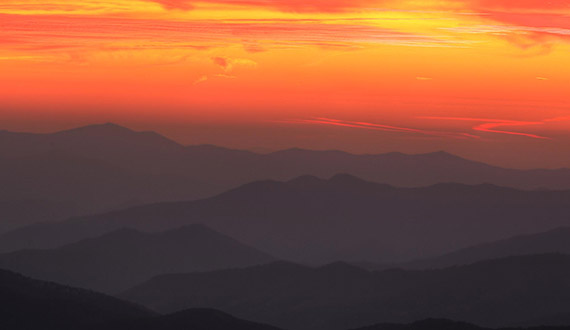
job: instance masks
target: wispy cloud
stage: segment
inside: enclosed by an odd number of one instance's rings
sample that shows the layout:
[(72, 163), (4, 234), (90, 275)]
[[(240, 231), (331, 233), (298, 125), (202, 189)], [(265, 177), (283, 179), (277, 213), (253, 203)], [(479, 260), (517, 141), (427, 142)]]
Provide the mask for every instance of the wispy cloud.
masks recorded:
[(531, 126), (543, 125), (550, 122), (563, 121), (570, 121), (570, 117), (559, 117), (546, 119), (538, 121), (505, 120), (503, 119), (478, 118), (458, 117), (433, 117), (425, 116), (419, 118), (424, 119), (434, 120), (453, 121), (458, 121), (475, 122), (477, 125), (472, 126), (472, 130), (481, 132), (501, 134), (519, 136), (537, 139), (552, 139), (545, 136), (534, 134), (502, 129), (498, 129), (501, 128)]
[(402, 133), (435, 137), (443, 138), (462, 139), (479, 139), (480, 137), (472, 134), (466, 133), (446, 131), (441, 131), (427, 130), (418, 128), (406, 127), (358, 121), (350, 121), (330, 118), (318, 117), (317, 118), (305, 119), (297, 119), (281, 121), (280, 122), (292, 124), (302, 124), (323, 125), (361, 129), (383, 131), (387, 132)]
[(303, 0), (203, 0), (199, 1), (187, 0), (146, 0), (159, 3), (168, 9), (188, 10), (193, 9), (195, 3), (207, 3), (227, 5), (239, 5), (274, 8), (286, 11), (303, 12), (334, 12), (357, 8), (361, 8), (369, 6), (376, 6), (388, 2), (392, 0), (314, 0), (309, 1)]
[(420, 128), (399, 126), (359, 121), (350, 121), (330, 118), (318, 117), (306, 119), (296, 119), (277, 121), (282, 123), (310, 125), (320, 125), (382, 131), (397, 133), (405, 133), (409, 134), (443, 138), (458, 139), (462, 139), (483, 140), (483, 137), (473, 132), (479, 132), (499, 134), (516, 136), (544, 140), (551, 140), (551, 137), (504, 129), (510, 127), (518, 127), (544, 125), (550, 123), (566, 121), (570, 121), (570, 116), (550, 118), (538, 121), (507, 120), (501, 119), (459, 117), (442, 117), (422, 116), (416, 118), (429, 120), (448, 121), (472, 122), (476, 123), (471, 127), (472, 132), (468, 132), (441, 130), (426, 129)]
[[(24, 16), (0, 14), (0, 39), (3, 49), (10, 49), (18, 51), (50, 51), (55, 52), (84, 50), (89, 51), (107, 51), (121, 49), (143, 50), (154, 49), (162, 50), (175, 49), (208, 49), (238, 44), (251, 48), (251, 39), (258, 45), (263, 44), (264, 49), (307, 46), (324, 47), (350, 47), (361, 44), (386, 44), (410, 46), (445, 46), (454, 45), (453, 41), (429, 36), (412, 34), (363, 24), (345, 23), (330, 23), (325, 19), (308, 23), (304, 20), (253, 22), (249, 20), (208, 20), (174, 21), (128, 18), (29, 15)], [(227, 66), (253, 64), (241, 63), (237, 59)], [(255, 47), (254, 51), (259, 51), (260, 47)]]
[(469, 33), (483, 33), (504, 39), (521, 48), (528, 49), (539, 46), (542, 50), (538, 55), (548, 53), (553, 44), (557, 42), (570, 42), (570, 1), (563, 0), (557, 1), (529, 0), (447, 0), (463, 4), (466, 10), (470, 10), (482, 20), (489, 24), (483, 25), (464, 25), (448, 29), (458, 32)]

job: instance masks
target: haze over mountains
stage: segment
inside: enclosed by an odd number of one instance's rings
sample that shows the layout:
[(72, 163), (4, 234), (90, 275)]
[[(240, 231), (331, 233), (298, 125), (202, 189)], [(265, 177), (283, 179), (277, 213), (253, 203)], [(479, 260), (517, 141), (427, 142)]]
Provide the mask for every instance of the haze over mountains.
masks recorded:
[(289, 329), (334, 330), (355, 328), (376, 323), (405, 323), (432, 317), (466, 321), (484, 326), (499, 327), (518, 325), (543, 325), (551, 323), (562, 315), (568, 315), (570, 303), (570, 256), (558, 254), (513, 257), (481, 262), (470, 265), (429, 271), (413, 271), (395, 270), (372, 272), (342, 263), (338, 263), (318, 268), (312, 268), (282, 262), (238, 270), (229, 270), (203, 273), (162, 275), (126, 292), (122, 297), (150, 307), (161, 312), (170, 312), (198, 306), (216, 308), (243, 318), (271, 324)]
[(196, 223), (206, 224), (213, 229), (281, 259), (315, 263), (333, 262), (338, 260), (380, 262), (417, 259), (438, 255), (473, 245), (522, 234), (533, 233), (570, 225), (570, 191), (525, 191), (488, 185), (469, 186), (460, 184), (441, 184), (420, 188), (400, 188), (369, 182), (347, 175), (338, 175), (328, 180), (305, 176), (287, 182), (261, 181), (248, 184), (215, 197), (197, 201), (153, 204), (104, 214), (73, 219), (57, 223), (36, 225), (1, 235), (0, 250), (12, 251), (24, 248), (39, 248), (54, 247), (103, 234), (121, 228), (133, 228), (145, 231), (159, 231)]
[[(312, 151), (296, 149), (260, 154), (211, 146), (183, 146), (152, 132), (138, 132), (107, 123), (50, 134), (0, 132), (0, 270), (0, 289), (0, 326), (15, 330), (278, 330), (344, 330), (361, 328), (371, 330), (477, 330), (513, 326), (570, 325), (570, 170), (514, 170), (495, 167), (440, 152), (420, 155), (394, 153), (378, 155), (354, 155), (338, 151)], [(84, 288), (117, 295), (119, 300)]]
[[(207, 197), (252, 181), (265, 179), (288, 180), (303, 175), (329, 177), (339, 173), (348, 173), (368, 180), (406, 187), (430, 185), (443, 182), (474, 184), (488, 183), (527, 189), (570, 189), (570, 170), (514, 170), (500, 168), (460, 158), (443, 152), (419, 155), (408, 155), (397, 153), (373, 155), (354, 155), (338, 151), (315, 151), (292, 149), (265, 155), (210, 146), (183, 146), (153, 132), (138, 132), (113, 124), (101, 124), (48, 134), (18, 133), (0, 130), (0, 206), (7, 201), (14, 203), (30, 202), (27, 212), (18, 212), (15, 208), (0, 209), (2, 228), (14, 228), (20, 224), (61, 219), (68, 216), (101, 212), (133, 205), (162, 201), (188, 200)], [(50, 204), (71, 206), (60, 212), (50, 212)], [(32, 218), (29, 213), (45, 215)]]
[(251, 248), (200, 225), (193, 225), (165, 232), (152, 234), (139, 232), (132, 229), (124, 229), (112, 232), (103, 236), (74, 243), (52, 250), (26, 250), (0, 255), (0, 268), (9, 269), (39, 279), (110, 293), (117, 293), (160, 274), (225, 269), (248, 266), (270, 262), (274, 259), (268, 255)]

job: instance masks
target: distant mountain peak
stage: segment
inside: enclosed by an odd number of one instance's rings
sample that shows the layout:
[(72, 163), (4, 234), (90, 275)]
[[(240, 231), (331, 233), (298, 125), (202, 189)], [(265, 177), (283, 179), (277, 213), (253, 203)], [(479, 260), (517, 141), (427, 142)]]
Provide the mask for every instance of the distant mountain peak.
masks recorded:
[(112, 150), (111, 145), (125, 147), (125, 145), (130, 149), (136, 148), (145, 150), (149, 152), (155, 152), (159, 147), (161, 152), (165, 150), (172, 151), (183, 151), (184, 147), (178, 143), (154, 131), (136, 131), (126, 127), (113, 123), (105, 123), (101, 124), (95, 124), (58, 132), (52, 135), (60, 139), (58, 141), (67, 146), (75, 144), (79, 147), (91, 146), (100, 144), (106, 150)]
[(85, 133), (85, 132), (100, 133), (114, 133), (119, 132), (124, 133), (128, 132), (129, 133), (134, 133), (131, 129), (125, 127), (111, 122), (106, 122), (108, 123), (95, 124), (84, 126), (63, 131), (58, 133), (76, 133), (80, 132)]
[(418, 154), (417, 156), (427, 157), (431, 158), (444, 159), (462, 159), (462, 158), (458, 156), (453, 154), (446, 151), (440, 150), (441, 151), (429, 152), (431, 153)]
[(278, 151), (272, 153), (269, 155), (306, 155), (325, 154), (348, 155), (352, 155), (349, 153), (344, 151), (338, 150), (317, 150), (307, 149), (296, 147), (292, 148), (291, 148)]
[(106, 127), (116, 129), (129, 129), (118, 124), (111, 122), (107, 122), (105, 123), (99, 124), (95, 124), (96, 127), (97, 125), (102, 127)]

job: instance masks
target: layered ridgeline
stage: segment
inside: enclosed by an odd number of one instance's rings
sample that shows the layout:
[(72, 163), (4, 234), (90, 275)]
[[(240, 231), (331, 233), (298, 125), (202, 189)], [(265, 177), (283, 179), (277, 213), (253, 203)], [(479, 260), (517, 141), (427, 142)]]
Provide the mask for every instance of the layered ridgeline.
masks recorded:
[(73, 288), (43, 281), (34, 280), (12, 272), (0, 270), (0, 325), (1, 329), (20, 330), (67, 330), (86, 329), (90, 326), (110, 322), (154, 316), (156, 314), (144, 308), (112, 297), (86, 290)]
[(439, 256), (399, 263), (355, 263), (355, 265), (371, 270), (383, 270), (395, 268), (406, 269), (434, 269), (443, 268), (460, 265), (465, 265), (486, 260), (502, 258), (510, 256), (516, 256), (540, 254), (555, 253), (570, 254), (570, 227), (560, 227), (547, 231), (534, 234), (523, 235), (519, 235), (505, 239), (495, 241), (476, 245), (464, 248)]
[[(390, 270), (379, 272), (367, 271), (347, 264), (337, 263), (318, 268), (312, 268), (283, 262), (243, 269), (202, 273), (163, 275), (155, 278), (124, 293), (121, 297), (147, 306), (161, 312), (170, 312), (199, 306), (218, 309), (240, 317), (274, 325), (288, 329), (333, 330), (350, 329), (377, 323), (404, 323), (433, 317), (464, 321), (488, 327), (503, 327), (517, 325), (567, 325), (570, 314), (570, 256), (558, 254), (513, 257), (481, 262), (470, 265), (429, 271)], [(434, 329), (455, 329), (450, 327)]]
[[(0, 324), (3, 329), (20, 330), (185, 330), (279, 330), (275, 327), (243, 320), (217, 310), (201, 308), (188, 309), (170, 314), (161, 315), (134, 304), (101, 294), (89, 291), (31, 279), (12, 272), (0, 270)], [(466, 323), (430, 319), (409, 324), (388, 324), (384, 323), (366, 327), (358, 330), (490, 330)], [(528, 328), (528, 330), (566, 330), (570, 327), (551, 328), (545, 326), (536, 328)]]
[(506, 239), (465, 248), (439, 257), (426, 259), (398, 265), (396, 266), (411, 269), (431, 269), (448, 267), (456, 265), (463, 265), (485, 260), (511, 256), (551, 253), (559, 253), (570, 254), (570, 227), (563, 227), (536, 234), (525, 235), (521, 235)]
[(238, 319), (218, 311), (203, 309), (195, 309), (183, 311), (170, 315), (160, 315), (144, 308), (115, 298), (94, 292), (31, 279), (8, 271), (0, 270), (0, 325), (1, 329), (18, 330), (188, 330), (278, 330), (273, 327)]
[(8, 233), (0, 237), (0, 251), (13, 251), (24, 248), (38, 248), (55, 247), (123, 228), (133, 228), (148, 231), (160, 231), (194, 223), (204, 223), (213, 229), (281, 259), (306, 262), (323, 263), (341, 260), (356, 262), (382, 262), (415, 259), (439, 255), (470, 246), (522, 234), (534, 233), (570, 225), (570, 191), (525, 191), (488, 185), (441, 184), (419, 188), (399, 188), (365, 181), (349, 175), (337, 175), (328, 180), (305, 176), (287, 182), (263, 181), (251, 183), (212, 198), (197, 201), (153, 204), (104, 214), (73, 219), (59, 223), (35, 225)]
[[(185, 153), (184, 147), (155, 133), (149, 132), (137, 132), (112, 124), (90, 126), (49, 134), (35, 134), (0, 131), (0, 201), (5, 201), (0, 204), (0, 229), (14, 227), (26, 223), (56, 220), (75, 215), (94, 213), (149, 202), (194, 199), (219, 191), (210, 184), (194, 180), (196, 176), (180, 175), (173, 171), (160, 171), (159, 164), (177, 166), (177, 162)], [(55, 203), (68, 205), (56, 214), (52, 212), (42, 215), (42, 206)], [(27, 201), (28, 211), (19, 211), (12, 208), (2, 208), (3, 204), (23, 203)], [(33, 217), (29, 213), (41, 215)]]
[(200, 225), (193, 225), (159, 233), (145, 233), (130, 229), (123, 229), (106, 234), (100, 237), (85, 240), (50, 250), (27, 250), (0, 255), (0, 268), (9, 269), (39, 279), (111, 293), (119, 292), (161, 274), (172, 273), (202, 271), (250, 266), (273, 261), (272, 257)]
[[(395, 153), (372, 155), (355, 155), (338, 151), (314, 151), (295, 149), (281, 151), (265, 155), (210, 146), (184, 146), (153, 132), (138, 132), (113, 124), (104, 124), (83, 127), (50, 134), (37, 134), (0, 131), (0, 230), (26, 223), (61, 219), (66, 216), (96, 213), (125, 206), (162, 201), (187, 200), (207, 197), (248, 182), (263, 179), (288, 180), (301, 175), (315, 175), (321, 177), (329, 177), (338, 173), (348, 173), (369, 180), (400, 186), (422, 186), (445, 182), (472, 184), (488, 183), (527, 189), (545, 188), (556, 189), (570, 189), (570, 170), (515, 170), (496, 167), (468, 160), (442, 152), (414, 155)], [(70, 205), (59, 212), (45, 211), (45, 205), (54, 203)], [(26, 211), (2, 206), (6, 203), (21, 203), (29, 201)]]

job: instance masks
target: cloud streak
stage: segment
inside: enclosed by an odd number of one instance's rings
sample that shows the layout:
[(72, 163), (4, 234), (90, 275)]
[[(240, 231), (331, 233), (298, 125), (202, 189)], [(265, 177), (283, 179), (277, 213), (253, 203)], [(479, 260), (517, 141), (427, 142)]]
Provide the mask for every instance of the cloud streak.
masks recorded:
[[(0, 14), (0, 44), (2, 48), (23, 51), (35, 51), (104, 50), (111, 50), (123, 47), (136, 50), (145, 49), (206, 49), (243, 43), (245, 47), (250, 47), (252, 41), (263, 44), (264, 48), (273, 47), (283, 48), (304, 46), (325, 47), (350, 47), (360, 44), (386, 44), (411, 46), (418, 45), (445, 46), (454, 44), (448, 40), (353, 23), (331, 24), (326, 20), (315, 20), (309, 23), (304, 20), (295, 20), (260, 22), (252, 22), (248, 20), (208, 20), (174, 21), (143, 19), (31, 15), (24, 16)], [(227, 63), (231, 66), (239, 63)]]
[(200, 1), (184, 0), (146, 0), (159, 3), (168, 9), (190, 10), (194, 8), (194, 4), (199, 2), (226, 5), (233, 5), (250, 6), (274, 8), (286, 11), (301, 12), (335, 12), (364, 7), (369, 6), (376, 6), (390, 1), (382, 0), (296, 0), (204, 0)]
[(570, 121), (570, 117), (559, 117), (546, 119), (539, 121), (531, 121), (509, 120), (498, 119), (480, 118), (456, 117), (433, 117), (425, 116), (418, 118), (432, 120), (453, 121), (476, 122), (476, 125), (472, 126), (472, 130), (481, 132), (519, 136), (529, 138), (547, 140), (551, 139), (550, 137), (534, 134), (503, 129), (498, 129), (501, 128), (531, 126), (543, 125), (550, 122)]
[[(321, 117), (306, 119), (298, 119), (279, 121), (277, 122), (292, 124), (319, 125), (359, 129), (374, 130), (397, 133), (403, 133), (443, 138), (456, 139), (483, 140), (482, 136), (467, 132), (460, 132), (441, 130), (424, 129), (420, 128), (398, 126), (367, 122), (357, 121), (351, 121)], [(550, 118), (539, 121), (532, 121), (510, 120), (482, 118), (456, 117), (442, 117), (422, 116), (417, 118), (422, 119), (444, 121), (467, 122), (474, 122), (471, 131), (516, 136), (544, 140), (551, 140), (551, 137), (504, 129), (511, 127), (534, 126), (557, 122), (570, 121), (570, 116)]]
[(397, 133), (405, 133), (409, 134), (443, 138), (462, 139), (478, 139), (481, 137), (467, 133), (444, 131), (438, 131), (407, 127), (398, 126), (358, 121), (349, 121), (329, 118), (321, 117), (315, 117), (317, 118), (305, 119), (299, 119), (280, 121), (280, 122), (292, 124), (306, 124), (319, 125), (343, 127), (359, 129), (373, 130)]

